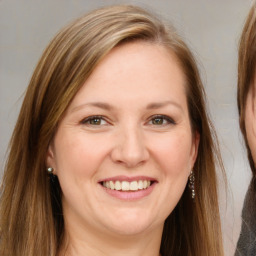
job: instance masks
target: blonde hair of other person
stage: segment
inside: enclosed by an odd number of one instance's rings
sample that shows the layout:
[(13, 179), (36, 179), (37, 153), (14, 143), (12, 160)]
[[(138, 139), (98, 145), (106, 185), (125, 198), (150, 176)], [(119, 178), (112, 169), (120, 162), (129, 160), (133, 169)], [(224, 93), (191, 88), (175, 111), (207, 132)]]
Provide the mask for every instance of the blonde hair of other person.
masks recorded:
[(249, 13), (242, 32), (241, 38), (240, 38), (238, 62), (238, 81), (237, 99), (239, 115), (239, 121), (241, 130), (244, 137), (245, 143), (246, 145), (250, 166), (254, 177), (256, 175), (256, 171), (255, 166), (250, 148), (248, 142), (245, 124), (245, 117), (247, 97), (251, 88), (254, 92), (253, 94), (255, 98), (255, 88), (252, 86), (255, 82), (256, 55), (256, 4), (254, 3)]
[(251, 181), (245, 198), (242, 213), (242, 225), (239, 239), (238, 241), (235, 255), (255, 255), (256, 251), (256, 219), (255, 215), (256, 211), (256, 170), (255, 166), (256, 160), (256, 150), (255, 148), (256, 144), (255, 129), (256, 131), (255, 121), (256, 115), (255, 110), (255, 99), (256, 51), (256, 4), (254, 1), (245, 22), (240, 40), (238, 62), (238, 72), (237, 95), (237, 99), (239, 115), (240, 128), (243, 135), (247, 151), (248, 159), (250, 164), (252, 175)]

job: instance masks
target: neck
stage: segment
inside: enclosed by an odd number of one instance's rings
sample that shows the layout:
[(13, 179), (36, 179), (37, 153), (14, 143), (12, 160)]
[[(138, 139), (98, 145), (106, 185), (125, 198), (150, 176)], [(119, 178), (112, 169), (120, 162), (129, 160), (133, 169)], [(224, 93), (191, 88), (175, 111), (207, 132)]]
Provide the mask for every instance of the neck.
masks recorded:
[(65, 233), (63, 244), (60, 251), (59, 256), (74, 256), (91, 255), (104, 256), (108, 255), (115, 256), (126, 256), (130, 255), (137, 256), (159, 256), (160, 246), (161, 242), (162, 228), (149, 232), (144, 232), (143, 234), (129, 235), (112, 234), (99, 232), (87, 232), (90, 230), (85, 229), (81, 232), (75, 232), (71, 228), (72, 232)]

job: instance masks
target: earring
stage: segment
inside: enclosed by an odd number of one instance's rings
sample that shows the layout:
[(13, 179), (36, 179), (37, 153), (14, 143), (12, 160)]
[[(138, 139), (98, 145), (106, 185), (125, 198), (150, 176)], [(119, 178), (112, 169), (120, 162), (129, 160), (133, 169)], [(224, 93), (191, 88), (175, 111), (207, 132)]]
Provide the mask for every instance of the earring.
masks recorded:
[(193, 170), (190, 172), (189, 179), (189, 183), (188, 185), (191, 190), (192, 195), (191, 193), (192, 199), (196, 198), (195, 197), (195, 176)]
[(47, 168), (48, 175), (49, 174), (53, 174), (53, 169), (54, 168), (51, 167)]
[(57, 177), (54, 173), (54, 169), (52, 167), (48, 167), (47, 170), (48, 176), (52, 184), (55, 184), (57, 179)]

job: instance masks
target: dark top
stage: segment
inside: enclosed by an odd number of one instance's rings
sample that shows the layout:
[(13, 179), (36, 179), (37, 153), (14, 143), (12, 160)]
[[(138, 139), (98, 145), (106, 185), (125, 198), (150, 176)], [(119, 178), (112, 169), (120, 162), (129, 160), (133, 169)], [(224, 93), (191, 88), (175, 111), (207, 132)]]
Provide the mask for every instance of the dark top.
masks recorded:
[(256, 179), (254, 178), (251, 182), (247, 191), (243, 207), (242, 214), (242, 226), (240, 236), (237, 245), (235, 256), (256, 256)]

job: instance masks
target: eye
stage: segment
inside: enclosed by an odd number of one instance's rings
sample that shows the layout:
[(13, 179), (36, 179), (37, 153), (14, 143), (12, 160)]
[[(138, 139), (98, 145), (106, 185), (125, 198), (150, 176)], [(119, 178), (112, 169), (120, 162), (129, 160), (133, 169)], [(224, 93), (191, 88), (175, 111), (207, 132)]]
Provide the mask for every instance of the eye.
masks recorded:
[(174, 120), (171, 118), (167, 116), (163, 115), (156, 115), (152, 117), (151, 118), (149, 122), (149, 124), (157, 126), (159, 126), (171, 124), (175, 124)]
[(82, 120), (81, 123), (82, 124), (86, 125), (95, 126), (106, 125), (107, 123), (107, 121), (101, 116), (91, 116), (89, 117), (88, 117)]

